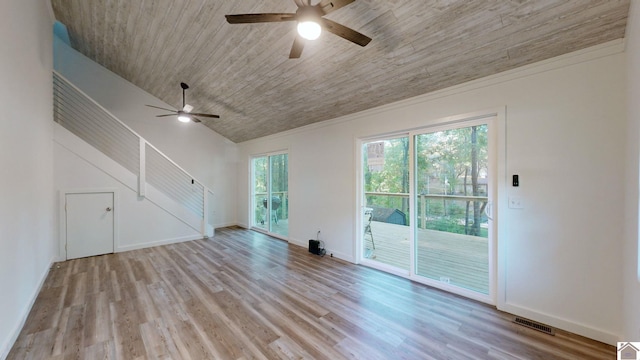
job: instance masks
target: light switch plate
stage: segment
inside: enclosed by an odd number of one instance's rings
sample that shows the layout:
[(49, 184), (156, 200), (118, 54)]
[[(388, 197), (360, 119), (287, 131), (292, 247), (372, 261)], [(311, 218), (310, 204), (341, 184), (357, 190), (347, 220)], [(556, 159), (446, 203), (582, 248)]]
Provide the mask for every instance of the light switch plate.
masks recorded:
[(509, 208), (514, 209), (521, 209), (523, 208), (523, 204), (522, 199), (520, 196), (510, 196), (509, 199)]

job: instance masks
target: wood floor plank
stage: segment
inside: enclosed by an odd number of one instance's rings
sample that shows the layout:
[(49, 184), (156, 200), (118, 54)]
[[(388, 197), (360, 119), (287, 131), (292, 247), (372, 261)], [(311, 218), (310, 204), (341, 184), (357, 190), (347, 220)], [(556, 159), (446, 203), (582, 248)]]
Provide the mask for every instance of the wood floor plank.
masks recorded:
[(180, 353), (170, 334), (167, 324), (164, 319), (159, 318), (149, 322), (142, 324), (140, 328), (142, 339), (149, 358), (158, 359), (162, 359), (171, 358), (175, 359), (180, 358)]
[(615, 347), (562, 331), (551, 336), (514, 324), (513, 316), (486, 305), (369, 268), (355, 265), (334, 258), (313, 256), (306, 249), (288, 244), (259, 233), (238, 228), (216, 229), (215, 238), (57, 263), (53, 266), (8, 359), (371, 359), (615, 359)]
[(132, 359), (146, 355), (146, 352), (140, 331), (141, 319), (140, 312), (142, 309), (136, 307), (134, 302), (126, 300), (110, 303), (111, 325), (114, 330), (113, 335), (117, 357), (124, 359)]
[(75, 305), (70, 308), (69, 316), (62, 347), (62, 352), (65, 359), (83, 359), (84, 357), (85, 346), (84, 341), (84, 330), (85, 304)]

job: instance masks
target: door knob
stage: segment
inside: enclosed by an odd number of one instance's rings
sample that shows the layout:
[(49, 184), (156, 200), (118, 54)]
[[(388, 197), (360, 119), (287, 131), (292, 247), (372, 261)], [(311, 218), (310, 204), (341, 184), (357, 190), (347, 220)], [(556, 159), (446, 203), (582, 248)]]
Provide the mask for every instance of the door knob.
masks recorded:
[(111, 207), (107, 207), (106, 210), (108, 212), (109, 212), (113, 209)]

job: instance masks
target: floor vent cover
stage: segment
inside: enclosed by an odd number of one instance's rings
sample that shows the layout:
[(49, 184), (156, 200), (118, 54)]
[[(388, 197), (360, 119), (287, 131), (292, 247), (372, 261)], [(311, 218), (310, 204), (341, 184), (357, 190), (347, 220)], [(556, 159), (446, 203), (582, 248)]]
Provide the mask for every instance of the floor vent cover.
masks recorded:
[(555, 336), (555, 329), (547, 325), (530, 320), (524, 318), (518, 317), (516, 317), (513, 322), (520, 325), (551, 335)]

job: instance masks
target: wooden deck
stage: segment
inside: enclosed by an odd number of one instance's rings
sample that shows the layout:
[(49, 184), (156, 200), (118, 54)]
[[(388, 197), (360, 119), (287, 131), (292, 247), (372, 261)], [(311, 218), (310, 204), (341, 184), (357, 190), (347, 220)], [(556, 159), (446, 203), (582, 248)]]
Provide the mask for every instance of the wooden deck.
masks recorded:
[[(289, 234), (289, 230), (288, 219), (280, 219), (277, 223), (273, 222), (271, 225), (271, 231), (273, 234), (277, 234), (286, 238)], [(258, 223), (254, 225), (254, 226), (259, 229), (266, 231), (268, 230), (268, 225), (267, 223), (261, 224), (262, 223)]]
[[(418, 229), (417, 274), (436, 280), (448, 282), (454, 285), (485, 294), (489, 293), (488, 256), (488, 243), (486, 238), (444, 232), (432, 230)], [(365, 254), (368, 258), (403, 269), (409, 270), (409, 227), (405, 226), (372, 221), (371, 225), (375, 246), (373, 252), (370, 235), (365, 236)], [(282, 219), (272, 225), (272, 232), (288, 238), (288, 219)], [(267, 224), (257, 224), (257, 228), (267, 229)]]
[[(484, 238), (432, 230), (418, 229), (417, 244), (417, 273), (422, 276), (441, 281), (485, 294), (489, 293), (488, 248), (488, 240)], [(408, 226), (397, 225), (372, 221), (371, 226), (372, 233), (375, 244), (375, 250), (372, 249), (371, 236), (365, 236), (365, 254), (368, 258), (404, 269), (409, 271), (410, 249), (409, 239), (410, 231)]]

